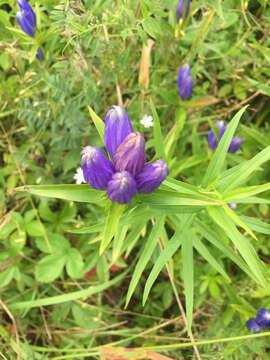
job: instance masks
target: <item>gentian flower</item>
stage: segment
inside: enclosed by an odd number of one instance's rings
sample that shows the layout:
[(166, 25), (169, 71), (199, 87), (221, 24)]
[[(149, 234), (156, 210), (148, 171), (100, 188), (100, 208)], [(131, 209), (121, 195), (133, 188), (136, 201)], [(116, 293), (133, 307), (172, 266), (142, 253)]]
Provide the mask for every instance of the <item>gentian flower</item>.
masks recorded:
[(181, 100), (186, 100), (190, 98), (192, 94), (193, 85), (193, 81), (190, 68), (188, 64), (185, 64), (181, 66), (178, 72), (177, 82), (178, 84), (178, 90), (179, 96), (183, 99)]
[[(29, 37), (33, 38), (35, 37), (36, 23), (36, 16), (34, 10), (26, 0), (16, 0), (17, 3), (20, 9), (20, 11), (16, 13), (16, 18), (23, 32), (25, 32)], [(43, 62), (44, 59), (44, 55), (40, 47), (39, 47), (37, 51), (36, 58)]]
[(265, 326), (269, 328), (270, 328), (270, 310), (267, 310), (263, 308), (262, 308), (258, 310), (256, 319), (257, 323), (261, 326)]
[(254, 333), (258, 333), (262, 332), (263, 328), (261, 325), (259, 325), (255, 318), (250, 318), (246, 323), (246, 325), (249, 331), (252, 331)]
[(229, 208), (234, 211), (237, 209), (237, 204), (235, 203), (228, 203)]
[(112, 162), (106, 157), (100, 149), (90, 146), (86, 146), (81, 153), (82, 155), (82, 164), (84, 179), (89, 185), (98, 190), (107, 190), (107, 195), (110, 200), (122, 204), (128, 204), (137, 192), (147, 193), (151, 193), (159, 186), (169, 173), (165, 160), (159, 160), (149, 164), (145, 164), (146, 159), (145, 150), (145, 141), (139, 132), (133, 132), (130, 120), (126, 111), (123, 107), (113, 106), (106, 115), (105, 124), (104, 139), (105, 147), (111, 158)]
[(185, 16), (186, 19), (188, 15), (190, 10), (190, 0), (179, 0), (177, 6), (176, 10), (176, 14), (177, 22), (179, 22), (179, 21), (183, 16), (184, 11), (185, 7), (185, 3), (187, 2)]
[[(243, 139), (237, 136), (234, 136), (232, 140), (229, 147), (228, 152), (230, 153), (234, 153), (240, 148), (243, 141)], [(211, 129), (208, 134), (208, 138), (207, 139), (209, 148), (213, 150), (217, 148), (218, 142), (216, 138), (213, 130)], [(227, 128), (227, 124), (223, 124), (225, 123), (222, 121), (217, 121), (216, 120), (215, 125), (219, 130), (219, 134), (218, 136), (219, 140), (221, 139), (225, 132)]]

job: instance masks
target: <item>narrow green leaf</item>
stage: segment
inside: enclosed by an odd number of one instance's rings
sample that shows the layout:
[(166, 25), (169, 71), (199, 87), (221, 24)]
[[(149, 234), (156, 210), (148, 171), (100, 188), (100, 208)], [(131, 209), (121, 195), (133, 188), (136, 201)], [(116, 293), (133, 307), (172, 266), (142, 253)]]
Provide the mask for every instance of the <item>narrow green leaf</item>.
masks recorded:
[(95, 203), (99, 202), (104, 201), (103, 196), (105, 192), (91, 189), (89, 185), (65, 184), (60, 185), (28, 185), (16, 188), (15, 187), (15, 191), (24, 191), (34, 195), (62, 199), (72, 201), (84, 202)]
[(223, 194), (223, 200), (227, 202), (231, 201), (232, 203), (234, 200), (246, 198), (250, 196), (254, 195), (270, 190), (270, 183), (265, 183), (265, 184), (254, 186), (250, 186), (242, 188), (240, 188), (227, 192)]
[(182, 237), (182, 252), (183, 274), (182, 272), (185, 291), (186, 308), (186, 312), (188, 327), (188, 334), (190, 335), (191, 331), (192, 319), (193, 306), (194, 298), (194, 282), (193, 259), (193, 235), (191, 231), (185, 233), (185, 236)]
[(94, 111), (89, 105), (88, 108), (91, 117), (97, 130), (102, 141), (103, 143), (104, 139), (104, 133), (105, 125), (103, 121)]
[(117, 203), (113, 202), (110, 205), (109, 211), (107, 217), (105, 225), (104, 234), (104, 235), (101, 241), (99, 253), (100, 253), (100, 256), (108, 246), (115, 235), (117, 231), (120, 218), (126, 207), (125, 205), (121, 205)]
[(270, 160), (270, 145), (267, 147), (251, 159), (224, 172), (221, 176), (221, 178), (217, 185), (217, 189), (222, 193), (227, 192), (235, 188), (242, 183), (247, 180), (247, 179), (254, 171), (259, 170), (261, 165), (266, 162)]
[(258, 240), (254, 233), (252, 231), (249, 227), (244, 224), (233, 210), (227, 205), (226, 205), (223, 207), (226, 213), (232, 218), (235, 223), (241, 227), (250, 235), (256, 240)]
[(99, 285), (89, 287), (86, 289), (69, 293), (63, 295), (48, 297), (41, 299), (26, 301), (20, 302), (16, 302), (8, 305), (10, 309), (22, 309), (26, 308), (30, 309), (31, 308), (50, 305), (61, 304), (69, 301), (73, 301), (99, 293), (108, 288), (116, 284), (122, 280), (126, 275), (128, 270), (111, 280)]
[(116, 234), (114, 238), (113, 245), (112, 259), (112, 263), (115, 263), (121, 254), (125, 237), (126, 237), (126, 234), (129, 228), (128, 224), (127, 226), (123, 226)]
[(247, 106), (246, 106), (239, 111), (238, 111), (229, 124), (223, 136), (220, 141), (212, 159), (209, 164), (202, 182), (202, 186), (205, 187), (209, 186), (220, 175), (224, 162), (226, 156), (232, 139), (241, 117), (245, 110), (246, 110)]
[(150, 97), (150, 105), (152, 112), (154, 120), (154, 132), (153, 130), (154, 136), (154, 140), (156, 155), (166, 160), (165, 148), (164, 147), (160, 122), (159, 118), (152, 100)]
[(137, 223), (129, 234), (126, 240), (124, 248), (126, 252), (125, 257), (127, 258), (140, 237), (142, 231), (146, 225), (148, 220), (147, 220), (145, 221), (144, 221)]
[(138, 283), (140, 279), (141, 275), (150, 259), (157, 244), (159, 237), (164, 225), (165, 217), (166, 216), (158, 216), (160, 217), (156, 217), (156, 223), (155, 223), (144, 247), (138, 262), (135, 268), (129, 287), (126, 299), (126, 303), (125, 307), (127, 307), (132, 295), (133, 294)]
[(218, 272), (228, 281), (230, 282), (230, 278), (229, 277), (222, 266), (220, 265), (212, 255), (210, 252), (200, 239), (195, 235), (193, 237), (193, 244), (196, 249), (207, 262)]
[(190, 230), (190, 227), (195, 216), (186, 215), (182, 215), (182, 222), (178, 221), (178, 225), (176, 229), (174, 234), (162, 251), (156, 261), (146, 282), (143, 295), (143, 305), (145, 305), (151, 289), (160, 272), (167, 262), (170, 260), (181, 245), (183, 236), (184, 237), (187, 230)]
[(230, 259), (236, 264), (246, 273), (252, 278), (254, 278), (253, 274), (249, 269), (245, 262), (244, 262), (240, 256), (238, 256), (224, 240), (220, 235), (218, 231), (222, 231), (215, 228), (218, 225), (213, 224), (214, 228), (211, 230), (210, 227), (202, 222), (200, 220), (196, 219), (195, 224), (196, 230), (208, 241), (220, 250), (220, 252), (226, 256)]
[(197, 195), (199, 194), (203, 196), (196, 186), (185, 183), (178, 180), (172, 179), (174, 178), (167, 177), (166, 180), (164, 180), (162, 184), (162, 188), (168, 187), (169, 188), (177, 191), (181, 193), (184, 193), (193, 195)]
[(258, 283), (264, 287), (266, 286), (266, 281), (264, 276), (262, 272), (262, 264), (260, 261), (256, 252), (250, 243), (248, 238), (247, 238), (240, 233), (234, 224), (225, 212), (223, 208), (208, 207), (207, 209), (209, 214), (216, 223), (224, 230), (227, 235), (231, 240), (248, 265), (250, 270), (254, 275)]
[(270, 234), (270, 224), (268, 224), (258, 219), (242, 215), (240, 218), (246, 225), (254, 231), (264, 234)]

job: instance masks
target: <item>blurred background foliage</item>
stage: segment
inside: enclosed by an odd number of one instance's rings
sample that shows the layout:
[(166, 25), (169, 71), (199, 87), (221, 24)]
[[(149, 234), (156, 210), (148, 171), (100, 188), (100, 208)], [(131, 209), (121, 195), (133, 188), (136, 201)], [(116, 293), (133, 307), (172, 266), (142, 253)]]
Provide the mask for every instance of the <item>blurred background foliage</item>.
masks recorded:
[[(76, 235), (66, 232), (70, 225), (94, 224), (104, 217), (103, 209), (96, 205), (26, 197), (13, 191), (14, 187), (26, 184), (47, 184), (74, 183), (73, 175), (80, 164), (80, 151), (85, 145), (103, 146), (89, 116), (89, 104), (102, 119), (113, 104), (124, 105), (130, 116), (134, 129), (141, 131), (148, 140), (147, 147), (152, 148), (152, 129), (146, 129), (138, 122), (145, 114), (151, 115), (150, 96), (159, 114), (164, 138), (175, 131), (174, 125), (178, 124), (177, 142), (170, 164), (171, 176), (198, 186), (212, 153), (207, 146), (207, 132), (215, 120), (230, 121), (236, 111), (246, 104), (251, 104), (243, 117), (237, 134), (245, 139), (239, 153), (227, 156), (228, 167), (252, 157), (270, 143), (270, 66), (270, 8), (266, 0), (208, 0), (192, 1), (191, 14), (187, 22), (177, 25), (175, 12), (177, 1), (165, 0), (102, 0), (29, 1), (37, 15), (37, 40), (45, 55), (45, 62), (32, 61), (30, 40), (20, 30), (15, 17), (18, 7), (15, 1), (0, 0), (0, 166), (0, 217), (0, 296), (6, 307), (2, 307), (0, 328), (1, 340), (0, 347), (3, 358), (14, 359), (18, 354), (16, 331), (20, 334), (20, 355), (22, 359), (62, 359), (67, 349), (78, 349), (69, 358), (81, 360), (80, 352), (84, 348), (108, 344), (118, 341), (120, 346), (150, 346), (189, 340), (165, 269), (160, 275), (145, 306), (141, 305), (141, 294), (147, 274), (143, 276), (128, 309), (124, 310), (124, 301), (130, 278), (130, 273), (114, 286), (92, 296), (47, 307), (7, 311), (9, 303), (64, 294), (108, 281), (134, 265), (132, 261), (140, 243), (131, 252), (128, 258), (122, 258), (112, 267), (110, 251), (99, 257), (97, 233)], [(270, 289), (263, 291), (254, 284), (234, 265), (226, 259), (226, 270), (232, 281), (229, 285), (197, 252), (195, 272), (195, 306), (193, 318), (193, 330), (195, 338), (208, 339), (246, 334), (244, 321), (260, 307), (270, 307)], [(255, 359), (268, 359), (266, 338), (252, 341), (221, 343), (199, 347), (203, 359)], [(194, 80), (193, 97), (184, 103), (180, 101), (177, 92), (176, 76), (179, 65), (189, 62)], [(270, 208), (266, 201), (260, 205), (243, 204), (238, 207), (238, 213), (258, 217), (269, 223)], [(269, 226), (254, 245), (263, 261), (269, 266)], [(177, 253), (174, 259), (175, 287), (183, 298), (180, 257)], [(252, 179), (250, 185), (269, 182), (270, 166), (269, 162)], [(166, 354), (175, 359), (192, 359), (193, 349), (172, 350)], [(142, 64), (143, 48), (150, 45), (150, 61)], [(144, 242), (150, 229), (142, 227), (140, 242)], [(48, 249), (48, 243), (53, 245), (53, 256)], [(269, 192), (263, 197), (270, 202)], [(151, 261), (155, 262), (155, 253)]]

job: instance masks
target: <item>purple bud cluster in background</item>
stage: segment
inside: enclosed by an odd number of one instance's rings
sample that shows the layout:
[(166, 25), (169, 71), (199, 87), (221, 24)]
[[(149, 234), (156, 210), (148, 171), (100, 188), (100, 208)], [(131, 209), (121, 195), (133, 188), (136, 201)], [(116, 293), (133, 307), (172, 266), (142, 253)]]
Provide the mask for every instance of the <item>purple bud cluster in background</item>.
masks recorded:
[[(16, 0), (17, 3), (20, 9), (20, 11), (16, 13), (16, 18), (23, 32), (25, 32), (29, 37), (33, 38), (35, 37), (36, 23), (36, 16), (34, 11), (30, 5), (26, 0)], [(44, 55), (40, 47), (39, 47), (37, 51), (36, 58), (43, 62), (44, 59)]]
[(190, 10), (190, 0), (179, 0), (177, 6), (176, 10), (176, 14), (177, 22), (183, 17), (185, 7), (185, 3), (187, 3), (186, 8), (185, 14), (185, 18), (187, 18), (188, 15)]
[[(219, 132), (217, 141), (216, 137), (213, 130), (211, 129), (208, 134), (208, 144), (209, 148), (213, 150), (217, 148), (218, 144), (218, 139), (219, 141), (221, 139), (225, 132), (227, 128), (227, 124), (223, 124), (225, 123), (222, 121), (217, 121), (216, 120), (215, 125), (218, 129)], [(229, 147), (228, 152), (230, 153), (234, 153), (241, 147), (243, 140), (243, 139), (237, 136), (234, 136), (232, 140)]]
[(256, 318), (250, 318), (246, 323), (248, 330), (254, 333), (258, 333), (262, 332), (264, 326), (270, 329), (270, 310), (264, 309), (266, 308), (262, 308), (258, 310)]
[(139, 132), (133, 132), (129, 117), (125, 109), (120, 106), (113, 106), (108, 112), (105, 120), (104, 141), (105, 147), (110, 156), (112, 161), (107, 158), (100, 149), (91, 146), (87, 146), (81, 151), (82, 159), (82, 168), (85, 181), (93, 188), (99, 190), (107, 190), (107, 195), (111, 201), (121, 204), (129, 203), (134, 195), (139, 192), (148, 194), (153, 192), (162, 183), (169, 173), (165, 160), (158, 160), (152, 163), (146, 164), (145, 141)]
[(193, 88), (193, 79), (191, 75), (191, 71), (189, 65), (187, 64), (185, 64), (181, 66), (178, 72), (177, 82), (178, 86), (178, 93), (182, 100), (187, 100), (191, 97)]

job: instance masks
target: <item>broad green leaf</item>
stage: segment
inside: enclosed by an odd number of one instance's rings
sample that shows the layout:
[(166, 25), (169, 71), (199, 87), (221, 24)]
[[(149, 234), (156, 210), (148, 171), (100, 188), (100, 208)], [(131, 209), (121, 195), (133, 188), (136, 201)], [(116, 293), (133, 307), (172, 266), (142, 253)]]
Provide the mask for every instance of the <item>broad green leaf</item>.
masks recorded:
[(192, 231), (188, 231), (190, 232), (186, 232), (182, 238), (182, 255), (183, 271), (182, 273), (185, 291), (186, 312), (188, 327), (188, 334), (190, 335), (191, 331), (192, 319), (193, 306), (194, 298), (194, 287), (193, 254), (193, 236)]
[(153, 253), (158, 242), (159, 237), (164, 225), (165, 217), (166, 216), (158, 216), (160, 217), (156, 217), (156, 222), (152, 229), (152, 230), (140, 255), (139, 261), (138, 262), (136, 266), (130, 283), (126, 299), (126, 303), (125, 307), (127, 307), (132, 295), (133, 294), (138, 283), (140, 279), (141, 275), (145, 268)]
[(207, 262), (217, 271), (228, 281), (230, 282), (230, 278), (229, 277), (222, 266), (218, 263), (214, 257), (203, 243), (198, 237), (194, 235), (193, 238), (193, 244), (196, 249)]
[(173, 236), (169, 241), (166, 247), (162, 251), (156, 261), (146, 282), (143, 295), (143, 305), (145, 305), (151, 289), (160, 272), (165, 265), (172, 257), (182, 244), (182, 240), (185, 235), (186, 231), (190, 229), (194, 216), (187, 215), (183, 215), (182, 222), (178, 221), (178, 225)]
[(225, 232), (234, 244), (237, 249), (248, 265), (250, 270), (254, 275), (258, 283), (264, 287), (265, 287), (266, 283), (265, 278), (262, 272), (263, 265), (260, 261), (256, 252), (250, 243), (248, 238), (247, 238), (240, 233), (234, 224), (222, 208), (218, 208), (208, 207), (207, 209), (209, 214), (212, 218)]
[(246, 225), (254, 231), (265, 234), (270, 234), (270, 224), (268, 224), (258, 219), (242, 215), (240, 218)]
[(68, 275), (72, 278), (78, 278), (82, 276), (82, 272), (84, 265), (82, 257), (79, 251), (75, 248), (71, 248), (68, 252), (67, 255), (66, 268)]
[(26, 228), (25, 226), (27, 233), (31, 236), (40, 236), (42, 235), (44, 231), (43, 227), (41, 223), (37, 221), (32, 221), (28, 223), (26, 223)]
[(222, 193), (227, 192), (235, 188), (245, 181), (254, 171), (259, 170), (263, 170), (259, 168), (265, 162), (270, 160), (270, 146), (268, 146), (250, 160), (244, 162), (224, 172), (221, 176), (221, 178), (217, 185), (217, 189)]
[(54, 254), (53, 255), (49, 255), (44, 257), (38, 264), (36, 268), (35, 275), (36, 273), (36, 279), (41, 282), (51, 282), (61, 275), (62, 271), (66, 261), (66, 255)]
[(62, 295), (50, 297), (42, 298), (40, 299), (21, 302), (16, 302), (8, 305), (10, 309), (22, 309), (26, 308), (28, 309), (36, 307), (45, 306), (50, 305), (61, 304), (68, 301), (73, 301), (99, 293), (108, 288), (116, 284), (122, 280), (126, 275), (128, 270), (111, 280), (99, 285), (94, 286), (90, 286), (89, 288), (83, 290), (72, 292)]
[(36, 238), (35, 241), (36, 245), (39, 249), (41, 251), (47, 253), (57, 253), (61, 258), (61, 255), (65, 254), (70, 248), (70, 244), (68, 240), (61, 235), (60, 234), (48, 232), (47, 234), (47, 238), (50, 245), (50, 250), (47, 243), (43, 237)]
[(209, 164), (202, 182), (202, 186), (205, 187), (209, 186), (213, 182), (220, 176), (221, 171), (224, 164), (224, 161), (228, 151), (231, 142), (235, 131), (237, 127), (241, 117), (245, 110), (246, 110), (247, 106), (238, 111), (229, 124), (223, 136), (220, 141), (212, 159)]
[(222, 198), (223, 198), (224, 201), (229, 202), (229, 201), (233, 202), (234, 200), (246, 198), (263, 192), (266, 191), (270, 190), (270, 183), (265, 183), (265, 184), (254, 186), (250, 186), (242, 188), (240, 188), (224, 193)]
[(104, 201), (103, 196), (105, 192), (91, 189), (89, 185), (65, 184), (60, 185), (28, 185), (21, 187), (15, 188), (16, 191), (23, 191), (28, 192), (33, 195), (42, 196), (67, 200), (73, 201), (95, 203), (99, 202)]
[(102, 238), (99, 251), (100, 255), (101, 255), (108, 246), (115, 235), (117, 231), (120, 218), (126, 207), (125, 205), (121, 205), (117, 203), (113, 202), (112, 202), (109, 209), (105, 225), (104, 234), (103, 238)]
[(105, 125), (103, 121), (94, 111), (89, 105), (88, 108), (91, 117), (94, 123), (97, 130), (102, 141), (103, 143), (104, 139), (104, 133)]
[(152, 99), (150, 97), (150, 106), (152, 111), (154, 122), (154, 132), (153, 130), (154, 136), (154, 142), (156, 154), (156, 156), (160, 158), (160, 157), (166, 160), (165, 148), (164, 147), (160, 122), (157, 112), (153, 103)]

